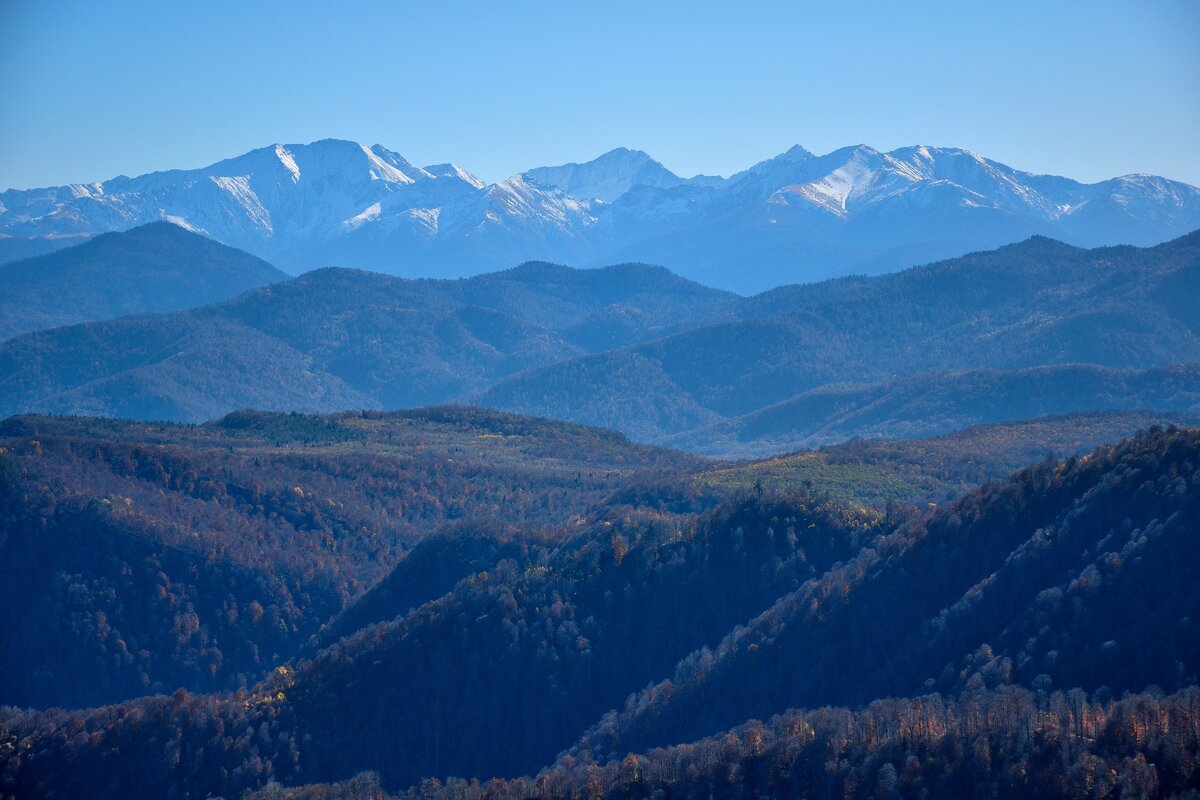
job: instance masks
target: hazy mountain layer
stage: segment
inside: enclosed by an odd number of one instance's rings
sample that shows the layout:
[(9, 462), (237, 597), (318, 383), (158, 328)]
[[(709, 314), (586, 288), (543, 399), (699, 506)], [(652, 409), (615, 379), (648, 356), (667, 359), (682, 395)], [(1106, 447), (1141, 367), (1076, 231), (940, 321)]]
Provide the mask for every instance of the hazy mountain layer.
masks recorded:
[[(586, 271), (535, 263), (463, 281), (409, 281), (374, 273), (339, 269), (317, 270), (296, 279), (255, 290), (227, 302), (186, 311), (65, 327), (21, 336), (0, 345), (0, 414), (36, 411), (200, 422), (246, 406), (271, 410), (332, 411), (355, 408), (402, 408), (463, 398), (512, 373), (593, 351), (645, 341), (730, 313), (735, 296), (688, 282), (660, 268), (634, 264)], [(46, 258), (62, 259), (169, 231), (157, 228), (114, 235)], [(36, 286), (61, 288), (68, 298), (76, 288), (68, 275), (42, 277)], [(184, 254), (194, 241), (224, 251), (228, 249), (170, 227)], [(92, 271), (103, 275), (111, 268), (102, 260), (92, 263)], [(43, 305), (53, 308), (48, 290), (41, 295)], [(112, 263), (111, 271), (120, 276), (121, 263)]]
[[(742, 441), (794, 429), (819, 438), (822, 424), (837, 436), (903, 431), (907, 420), (915, 431), (932, 432), (975, 422), (1073, 410), (1102, 410), (1110, 400), (1119, 407), (1193, 408), (1191, 390), (1178, 391), (1168, 383), (1145, 394), (1107, 386), (1104, 374), (1084, 369), (1010, 376), (973, 373), (949, 380), (944, 370), (1019, 370), (1052, 365), (1086, 365), (1139, 370), (1200, 359), (1200, 235), (1193, 234), (1153, 248), (1120, 247), (1083, 250), (1042, 238), (876, 278), (851, 278), (777, 289), (746, 300), (735, 311), (740, 320), (705, 326), (634, 347), (577, 358), (504, 379), (479, 397), (482, 404), (619, 428), (639, 438), (651, 440), (714, 424), (804, 396), (745, 425)], [(880, 399), (885, 386), (909, 396), (907, 411), (896, 395), (871, 418), (870, 398)], [(906, 381), (867, 388), (841, 385), (892, 381), (902, 375)], [(861, 412), (838, 423), (838, 414), (857, 405)], [(942, 409), (929, 397), (940, 392), (951, 405)], [(988, 393), (1008, 390), (1010, 406)]]
[(156, 220), (168, 220), (254, 254), (293, 272), (324, 266), (360, 267), (411, 277), (472, 275), (528, 260), (551, 260), (585, 266), (623, 261), (655, 262), (705, 284), (747, 293), (780, 285), (857, 272), (876, 273), (1008, 243), (1039, 233), (1083, 246), (1158, 243), (1200, 227), (1200, 188), (1154, 176), (1128, 175), (1094, 184), (1023, 172), (958, 148), (910, 147), (884, 153), (862, 144), (817, 156), (798, 146), (728, 178), (680, 178), (644, 153), (619, 148), (587, 163), (537, 168), (490, 185), (451, 163), (419, 168), (388, 149), (332, 139), (308, 144), (274, 144), (200, 169), (167, 171), (97, 183), (0, 192), (0, 233), (9, 252), (24, 255), (73, 237), (125, 229)]
[(0, 344), (0, 413), (41, 412), (202, 421), (245, 407), (309, 411), (406, 407), (457, 400), (619, 429), (643, 441), (671, 441), (702, 452), (727, 455), (764, 453), (857, 436), (915, 436), (943, 432), (972, 424), (1067, 412), (1136, 409), (1185, 412), (1197, 409), (1196, 369), (1178, 364), (1200, 363), (1200, 244), (1195, 233), (1156, 247), (1083, 250), (1042, 238), (890, 275), (780, 288), (748, 299), (705, 288), (658, 268), (632, 264), (584, 271), (537, 262), (461, 281), (407, 280), (357, 270), (319, 270), (198, 309), (77, 325), (23, 335)]
[(76, 247), (0, 266), (0, 340), (34, 330), (143, 313), (162, 312), (210, 304), (289, 277), (260, 259), (166, 223), (153, 223), (125, 233), (102, 235)]
[(796, 397), (712, 426), (665, 439), (665, 443), (690, 451), (718, 455), (764, 456), (860, 437), (904, 439), (941, 434), (976, 424), (1029, 419), (1066, 412), (1147, 409), (1193, 413), (1200, 413), (1200, 364), (1135, 371), (1080, 365), (1048, 366), (1009, 371), (983, 370), (926, 373), (870, 384), (836, 384), (813, 389)]

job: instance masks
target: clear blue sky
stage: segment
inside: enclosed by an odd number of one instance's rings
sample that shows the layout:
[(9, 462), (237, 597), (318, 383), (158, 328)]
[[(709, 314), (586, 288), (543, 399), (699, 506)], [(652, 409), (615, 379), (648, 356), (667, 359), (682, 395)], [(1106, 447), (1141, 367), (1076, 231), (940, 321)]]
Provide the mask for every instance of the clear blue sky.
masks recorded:
[(1019, 168), (1093, 180), (1130, 172), (1151, 172), (1200, 184), (1200, 3), (1195, 0), (815, 3), (811, 2), (393, 2), (127, 2), (0, 0), (0, 188), (44, 186), (177, 167), (196, 167), (270, 143), (337, 137), (384, 144), (420, 164), (452, 160), (492, 181), (538, 164), (587, 159), (618, 145), (644, 149), (680, 174), (728, 174), (798, 143), (818, 153), (861, 141), (883, 149), (918, 143), (967, 147)]

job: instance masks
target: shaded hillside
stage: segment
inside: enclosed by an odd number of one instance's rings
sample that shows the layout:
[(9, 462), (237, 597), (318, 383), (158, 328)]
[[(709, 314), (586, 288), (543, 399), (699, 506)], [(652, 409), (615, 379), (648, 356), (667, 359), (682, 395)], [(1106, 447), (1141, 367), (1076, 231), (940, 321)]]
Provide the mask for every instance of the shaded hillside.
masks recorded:
[(190, 232), (168, 222), (156, 222), (121, 233), (104, 234), (77, 246), (5, 265), (0, 268), (0, 341), (25, 332), (129, 315), (178, 310), (218, 302), (266, 284), (286, 279), (287, 275), (258, 258)]
[(509, 270), (482, 275), (452, 284), (465, 302), (502, 311), (562, 333), (567, 340), (589, 351), (601, 351), (647, 341), (726, 317), (732, 317), (742, 298), (689, 281), (663, 268), (634, 263), (587, 269), (578, 269), (532, 261)]
[(504, 800), (508, 798), (732, 798), (785, 797), (898, 799), (988, 797), (1022, 800), (1033, 797), (1192, 797), (1200, 778), (1195, 720), (1200, 716), (1200, 693), (1194, 688), (1163, 697), (1160, 693), (1134, 694), (1114, 701), (1107, 693), (1049, 693), (1006, 687), (993, 691), (975, 691), (950, 700), (937, 695), (876, 701), (863, 709), (828, 708), (782, 714), (765, 721), (750, 721), (721, 735), (622, 758), (603, 765), (562, 763), (531, 777), (505, 781), (428, 780), (399, 795), (386, 795), (375, 773), (363, 773), (345, 782), (289, 788), (274, 784), (249, 796), (249, 800), (385, 800), (390, 797), (420, 800)]
[(764, 718), (788, 708), (865, 704), (878, 697), (959, 691), (1014, 682), (1029, 686), (1140, 691), (1151, 685), (1170, 691), (1200, 682), (1200, 600), (1192, 577), (1197, 569), (1200, 508), (1200, 430), (1157, 430), (1078, 459), (1045, 463), (984, 487), (922, 521), (911, 522), (862, 551), (858, 556), (787, 596), (711, 650), (700, 650), (679, 663), (672, 677), (633, 697), (584, 736), (579, 753), (603, 761), (655, 747), (706, 736), (750, 718)]
[(17, 337), (0, 344), (0, 406), (5, 414), (33, 412), (195, 422), (206, 421), (240, 408), (255, 407), (269, 411), (326, 411), (378, 407), (378, 403), (319, 366), (312, 358), (280, 340), (235, 320), (216, 318), (204, 311), (190, 311), (175, 315), (140, 316), (42, 331)]
[(529, 545), (514, 526), (502, 527), (493, 519), (471, 519), (450, 524), (445, 528), (420, 540), (387, 575), (346, 608), (305, 645), (298, 655), (308, 658), (339, 640), (375, 623), (390, 621), (450, 592), (460, 580), (493, 567), (501, 561), (512, 561), (524, 566), (531, 558)]
[(877, 278), (853, 278), (774, 290), (746, 301), (737, 311), (742, 320), (703, 327), (628, 349), (583, 357), (508, 378), (480, 395), (485, 405), (617, 427), (643, 439), (654, 439), (742, 415), (829, 384), (878, 381), (930, 371), (975, 369), (1014, 370), (1046, 365), (1087, 364), (1124, 369), (1144, 369), (1200, 359), (1200, 234), (1192, 234), (1156, 247), (1083, 250), (1043, 238)]
[(34, 412), (202, 421), (242, 407), (308, 411), (405, 407), (467, 399), (492, 407), (616, 428), (646, 442), (693, 432), (672, 442), (721, 455), (771, 452), (858, 435), (927, 435), (977, 423), (1072, 411), (1122, 409), (1192, 410), (1195, 406), (1192, 367), (1125, 376), (1101, 369), (1143, 371), (1200, 360), (1200, 233), (1156, 247), (1083, 250), (1043, 238), (877, 278), (855, 278), (781, 289), (744, 300), (690, 283), (662, 269), (634, 264), (583, 271), (539, 262), (461, 281), (409, 281), (353, 270), (323, 269), (199, 309), (74, 326), (20, 336), (0, 344), (0, 414)]
[[(445, 598), (388, 623), (366, 629), (328, 649), (297, 670), (290, 693), (295, 725), (330, 744), (310, 751), (306, 767), (314, 776), (337, 777), (356, 765), (382, 764), (390, 783), (403, 786), (433, 766), (434, 774), (490, 775), (537, 768), (570, 743), (571, 736), (624, 695), (624, 687), (640, 687), (667, 668), (691, 646), (713, 639), (784, 591), (854, 553), (871, 538), (882, 517), (808, 502), (770, 500), (734, 503), (695, 523), (654, 516), (632, 524), (611, 520), (582, 535), (542, 563), (527, 567), (511, 562), (468, 580)], [(362, 707), (351, 695), (364, 692), (374, 698), (371, 708)], [(455, 729), (474, 731), (470, 738), (449, 735)], [(402, 684), (394, 683), (393, 675), (407, 676)]]
[[(597, 715), (701, 642), (716, 641), (729, 626), (769, 605), (774, 597), (854, 553), (871, 536), (877, 519), (855, 516), (835, 507), (792, 501), (744, 502), (723, 508), (697, 525), (654, 514), (626, 523), (603, 521), (545, 560), (524, 567), (512, 560), (468, 578), (447, 596), (408, 613), (364, 629), (324, 650), (313, 661), (281, 670), (251, 692), (229, 696), (150, 698), (75, 716), (86, 727), (107, 727), (106, 742), (85, 752), (55, 747), (53, 729), (77, 724), (58, 714), (29, 715), (6, 722), (19, 737), (30, 736), (31, 755), (18, 779), (28, 789), (69, 791), (81, 796), (141, 791), (236, 794), (269, 778), (317, 780), (345, 776), (372, 765), (385, 771), (390, 784), (403, 785), (427, 774), (516, 774), (547, 762)], [(154, 746), (141, 750), (148, 736), (179, 742), (182, 768), (161, 762)], [(103, 782), (80, 782), (81, 758), (106, 770)], [(266, 738), (238, 742), (232, 731), (265, 729)], [(203, 769), (194, 769), (193, 746), (205, 751)], [(137, 732), (117, 720), (140, 719)]]
[[(1171, 755), (1123, 722), (1084, 721), (1082, 692), (1054, 693), (1083, 686), (1114, 720), (1139, 719), (1145, 705), (1192, 719), (1200, 656), (1194, 571), (1200, 432), (1157, 429), (1089, 456), (1032, 467), (927, 516), (895, 520), (811, 498), (744, 497), (692, 522), (682, 515), (618, 507), (549, 554), (513, 558), (461, 580), (447, 595), (409, 611), (410, 599), (396, 595), (395, 616), (342, 639), (310, 660), (282, 668), (252, 690), (228, 695), (155, 697), (86, 712), (9, 712), (1, 719), (13, 751), (21, 754), (3, 774), (5, 792), (85, 797), (142, 793), (234, 796), (274, 780), (293, 785), (345, 779), (364, 770), (378, 771), (390, 792), (424, 777), (531, 775), (592, 720), (579, 745), (560, 758), (535, 796), (574, 782), (582, 769), (591, 795), (602, 795), (610, 775), (659, 781), (676, 762), (683, 782), (746, 780), (732, 764), (754, 769), (776, 740), (817, 769), (756, 779), (751, 793), (781, 786), (843, 786), (899, 752), (898, 782), (911, 751), (919, 763), (908, 779), (932, 788), (996, 785), (1010, 794), (1039, 783), (1049, 757), (1080, 757), (1029, 734), (1029, 724), (992, 724), (995, 738), (983, 742), (978, 714), (1010, 710), (1016, 721), (1038, 719), (1039, 736), (1067, 737), (1096, 758), (1116, 760), (1102, 780), (1136, 780), (1141, 773), (1123, 758), (1162, 758), (1164, 786), (1190, 781), (1188, 756)], [(796, 707), (863, 705), (888, 695), (923, 699), (875, 704), (865, 711), (790, 712), (770, 733), (751, 722), (729, 737), (678, 750), (679, 760), (651, 748), (689, 742)], [(888, 738), (899, 717), (944, 721), (933, 740), (912, 729), (900, 740)], [(1153, 684), (1180, 696), (1129, 701), (1118, 714), (1110, 697)], [(1159, 726), (1163, 746), (1195, 750), (1190, 734)], [(867, 731), (879, 725), (872, 740), (837, 738), (837, 730)], [(984, 746), (1003, 772), (975, 761)], [(370, 617), (386, 619), (389, 602), (383, 598)], [(944, 746), (938, 761), (920, 756)], [(825, 751), (846, 757), (829, 765)]]
[[(0, 623), (0, 702), (41, 706), (94, 704), (183, 687), (198, 690), (237, 688), (292, 656), (317, 629), (401, 560), (406, 551), (449, 521), (479, 517), (521, 527), (530, 543), (585, 514), (638, 475), (661, 476), (694, 465), (688, 456), (636, 446), (611, 432), (469, 409), (431, 409), (400, 414), (314, 417), (243, 412), (203, 427), (27, 417), (0, 422), (0, 597), (6, 610)], [(477, 561), (424, 590), (410, 581), (401, 587), (400, 612), (442, 594)], [(433, 547), (414, 553), (416, 566)], [(421, 580), (436, 578), (426, 563)]]
[(0, 236), (0, 265), (48, 254), (86, 241), (91, 237), (86, 235), (60, 238), (8, 236)]
[(253, 291), (228, 302), (189, 311), (73, 326), (19, 337), (0, 345), (0, 415), (26, 412), (98, 415), (200, 422), (246, 406), (283, 411), (334, 411), (352, 408), (402, 408), (447, 401), (470, 394), (507, 375), (581, 354), (589, 348), (626, 344), (675, 330), (688, 320), (726, 313), (730, 296), (686, 282), (660, 269), (635, 264), (589, 271), (534, 264), (466, 281), (407, 281), (367, 272), (327, 269)]
[(910, 438), (936, 435), (978, 424), (1030, 419), (1053, 414), (1141, 409), (1185, 415), (1200, 412), (1200, 363), (1134, 371), (1079, 365), (1040, 367), (1009, 371), (984, 370), (926, 373), (870, 384), (835, 384), (814, 389), (788, 400), (712, 426), (665, 439), (664, 443), (684, 450), (713, 455), (762, 456), (860, 437)]

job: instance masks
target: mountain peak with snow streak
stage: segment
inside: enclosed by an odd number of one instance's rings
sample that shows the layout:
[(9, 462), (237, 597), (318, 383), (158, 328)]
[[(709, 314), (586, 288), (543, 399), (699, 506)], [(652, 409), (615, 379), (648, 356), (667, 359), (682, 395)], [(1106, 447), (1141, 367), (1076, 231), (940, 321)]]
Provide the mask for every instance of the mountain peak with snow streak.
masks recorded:
[(648, 186), (658, 188), (669, 188), (686, 182), (644, 152), (621, 147), (611, 150), (588, 162), (563, 164), (558, 166), (534, 168), (523, 173), (524, 177), (536, 186), (556, 187), (573, 196), (583, 199), (597, 199), (611, 203), (636, 186)]
[(327, 265), (354, 266), (408, 276), (466, 276), (536, 259), (585, 266), (634, 261), (660, 264), (703, 284), (745, 292), (855, 272), (877, 273), (1044, 235), (1075, 245), (1155, 244), (1200, 228), (1200, 188), (1152, 175), (1126, 175), (1093, 184), (1021, 171), (962, 148), (917, 145), (883, 152), (863, 143), (817, 155), (798, 145), (729, 177), (681, 178), (643, 151), (617, 147), (590, 161), (531, 169), (490, 185), (452, 162), (420, 167), (382, 146), (330, 139), (305, 144), (272, 144), (199, 169), (166, 171), (93, 183), (0, 193), (0, 262), (163, 219), (254, 254), (293, 272)]

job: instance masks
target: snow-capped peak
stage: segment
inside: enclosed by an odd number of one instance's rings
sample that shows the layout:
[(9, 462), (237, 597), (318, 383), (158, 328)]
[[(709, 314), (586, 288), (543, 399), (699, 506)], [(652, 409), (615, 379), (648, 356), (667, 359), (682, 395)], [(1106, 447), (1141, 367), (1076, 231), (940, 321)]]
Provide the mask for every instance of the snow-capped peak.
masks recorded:
[(423, 171), (434, 177), (458, 179), (477, 189), (485, 189), (486, 183), (468, 171), (452, 163), (444, 163), (424, 167)]
[(523, 177), (531, 183), (544, 188), (555, 187), (577, 198), (602, 200), (611, 203), (636, 186), (648, 186), (658, 188), (668, 188), (682, 184), (684, 180), (642, 151), (625, 148), (615, 148), (588, 162), (536, 168), (523, 172)]
[[(944, 257), (964, 247), (990, 247), (1040, 232), (1078, 244), (1155, 243), (1200, 227), (1200, 188), (1154, 176), (1129, 175), (1090, 185), (1060, 177), (1022, 172), (963, 149), (919, 145), (883, 152), (862, 144), (817, 156), (798, 145), (731, 177), (682, 179), (644, 152), (620, 147), (587, 162), (536, 168), (491, 186), (451, 162), (419, 168), (383, 146), (328, 139), (306, 144), (272, 144), (199, 169), (167, 171), (103, 182), (0, 193), (0, 239), (61, 239), (126, 229), (164, 218), (294, 270), (333, 264), (402, 271), (409, 275), (464, 274), (534, 259), (583, 264), (629, 259), (655, 261), (728, 288), (766, 288), (767, 273), (795, 280), (813, 276), (806, 264), (822, 264), (825, 277), (889, 252)], [(753, 263), (759, 283), (740, 278)]]

